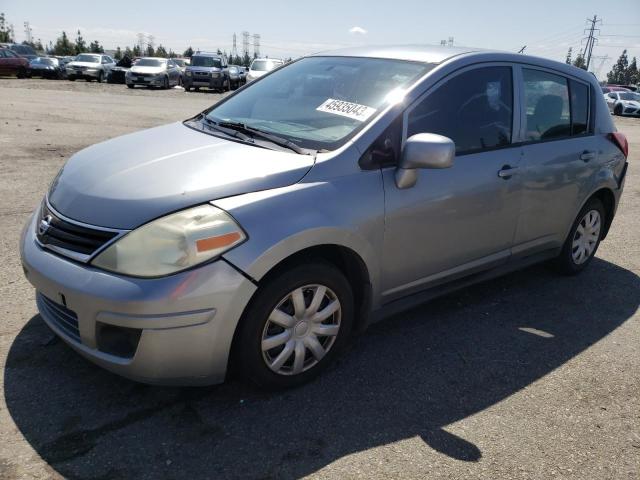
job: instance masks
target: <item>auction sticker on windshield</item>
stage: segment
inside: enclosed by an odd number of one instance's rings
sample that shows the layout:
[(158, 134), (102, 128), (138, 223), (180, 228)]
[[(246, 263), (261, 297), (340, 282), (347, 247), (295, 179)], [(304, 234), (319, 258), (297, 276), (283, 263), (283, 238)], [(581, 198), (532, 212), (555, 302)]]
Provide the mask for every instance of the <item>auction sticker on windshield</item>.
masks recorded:
[(367, 106), (336, 99), (328, 99), (320, 105), (316, 110), (328, 113), (344, 116), (361, 122), (366, 120), (377, 111), (375, 109)]

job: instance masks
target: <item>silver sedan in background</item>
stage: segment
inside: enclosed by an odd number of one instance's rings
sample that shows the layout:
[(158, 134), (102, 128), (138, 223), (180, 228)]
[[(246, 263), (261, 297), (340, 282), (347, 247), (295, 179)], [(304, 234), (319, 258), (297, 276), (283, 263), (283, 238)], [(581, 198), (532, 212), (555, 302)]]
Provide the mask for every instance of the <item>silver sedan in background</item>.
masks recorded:
[(610, 111), (615, 115), (619, 115), (640, 116), (640, 93), (628, 91), (629, 92), (618, 91), (606, 93), (605, 98)]
[(179, 66), (171, 59), (152, 57), (145, 57), (138, 60), (125, 75), (125, 80), (128, 88), (134, 88), (136, 84), (150, 87), (154, 86), (166, 89), (182, 84), (182, 72)]
[(106, 79), (110, 70), (117, 64), (110, 56), (102, 54), (96, 54), (84, 53), (79, 55), (72, 61), (66, 64), (67, 79), (73, 81), (81, 77), (87, 81), (95, 80), (100, 83)]

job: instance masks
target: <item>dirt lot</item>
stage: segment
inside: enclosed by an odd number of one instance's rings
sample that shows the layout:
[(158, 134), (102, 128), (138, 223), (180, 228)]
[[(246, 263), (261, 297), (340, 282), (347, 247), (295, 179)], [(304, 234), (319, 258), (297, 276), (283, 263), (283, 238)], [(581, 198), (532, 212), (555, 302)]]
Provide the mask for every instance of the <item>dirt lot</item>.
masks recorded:
[(219, 95), (181, 91), (129, 90), (123, 86), (79, 82), (0, 79), (0, 291), (2, 295), (0, 333), (1, 398), (0, 403), (0, 478), (188, 478), (416, 478), (639, 479), (640, 473), (640, 214), (640, 119), (617, 119), (618, 126), (630, 139), (632, 152), (625, 194), (612, 229), (589, 270), (576, 278), (559, 278), (543, 267), (536, 267), (462, 291), (377, 324), (355, 340), (343, 359), (317, 382), (285, 393), (262, 393), (235, 380), (217, 387), (193, 389), (157, 388), (132, 383), (94, 367), (53, 337), (36, 312), (33, 290), (22, 275), (18, 254), (18, 234), (29, 213), (40, 200), (53, 176), (69, 156), (87, 145), (136, 130), (186, 118), (218, 100)]

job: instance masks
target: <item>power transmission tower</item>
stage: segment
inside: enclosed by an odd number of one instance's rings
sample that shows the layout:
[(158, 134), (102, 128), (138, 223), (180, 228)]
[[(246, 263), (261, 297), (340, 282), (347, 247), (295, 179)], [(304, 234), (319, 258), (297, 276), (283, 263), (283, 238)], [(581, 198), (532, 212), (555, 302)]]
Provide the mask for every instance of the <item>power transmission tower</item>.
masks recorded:
[(239, 56), (238, 54), (237, 47), (237, 42), (236, 33), (233, 33), (233, 44), (231, 54), (231, 58), (235, 58)]
[(243, 56), (248, 58), (249, 54), (249, 35), (250, 35), (248, 31), (244, 31), (242, 32), (243, 42)]
[(597, 79), (598, 77), (599, 79), (599, 75), (605, 62), (610, 58), (608, 54), (603, 55), (605, 56), (592, 56), (593, 60), (599, 59), (600, 61), (599, 65), (595, 68), (593, 72)]
[(260, 57), (260, 34), (254, 34), (253, 37), (254, 57)]
[(147, 37), (147, 48), (154, 49), (155, 45), (155, 39), (153, 35), (149, 34)]
[(143, 33), (138, 33), (137, 36), (137, 45), (139, 49), (142, 56), (144, 56), (145, 42), (145, 34)]
[(24, 30), (27, 43), (32, 44), (32, 29), (28, 21), (25, 21), (24, 24)]
[(447, 44), (449, 47), (453, 47), (454, 41), (454, 37), (449, 37), (448, 40)]
[(589, 68), (593, 50), (594, 44), (598, 41), (595, 35), (601, 31), (595, 27), (598, 23), (602, 23), (602, 20), (598, 20), (596, 15), (594, 15), (593, 19), (587, 19), (587, 22), (592, 24), (589, 28), (589, 34), (586, 40), (585, 48), (582, 55), (586, 62), (586, 69), (588, 72)]

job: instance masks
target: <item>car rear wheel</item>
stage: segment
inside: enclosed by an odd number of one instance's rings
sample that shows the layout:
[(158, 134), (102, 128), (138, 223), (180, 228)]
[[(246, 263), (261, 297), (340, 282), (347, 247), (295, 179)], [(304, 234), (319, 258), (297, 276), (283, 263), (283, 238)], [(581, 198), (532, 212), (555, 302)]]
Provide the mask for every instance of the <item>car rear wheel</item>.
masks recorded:
[(165, 76), (163, 81), (163, 85), (162, 88), (165, 89), (169, 89), (169, 78)]
[(574, 222), (560, 254), (554, 261), (556, 269), (561, 273), (569, 275), (577, 274), (587, 267), (595, 255), (603, 234), (606, 222), (606, 213), (602, 202), (596, 198), (591, 198), (580, 212)]
[(127, 84), (127, 87), (131, 89), (132, 89), (136, 86), (132, 84), (131, 84)]
[(76, 79), (76, 77), (71, 75), (69, 77), (68, 75), (68, 80), (73, 81), (77, 80)]
[(186, 92), (190, 92), (191, 91), (191, 87), (189, 86), (185, 86), (184, 88)]
[(621, 105), (617, 105), (614, 109), (614, 114), (617, 115), (622, 115), (622, 107)]
[(268, 388), (287, 388), (302, 384), (315, 377), (335, 359), (347, 342), (352, 328), (354, 312), (352, 290), (344, 275), (331, 264), (319, 263), (300, 265), (282, 273), (260, 287), (242, 319), (234, 347), (234, 355), (244, 376), (260, 386)]
[(26, 77), (27, 75), (25, 68), (21, 67), (20, 67), (17, 72), (17, 78), (21, 79)]

